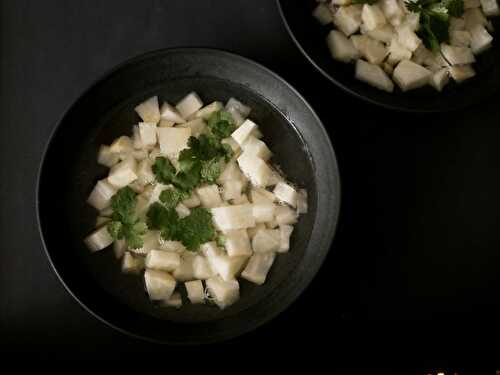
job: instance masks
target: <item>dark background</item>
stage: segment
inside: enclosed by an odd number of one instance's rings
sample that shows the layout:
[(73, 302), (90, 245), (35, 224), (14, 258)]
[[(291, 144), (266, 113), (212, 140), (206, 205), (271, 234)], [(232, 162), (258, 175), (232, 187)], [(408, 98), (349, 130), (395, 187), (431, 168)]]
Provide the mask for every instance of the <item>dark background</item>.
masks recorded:
[(456, 113), (423, 116), (391, 112), (368, 105), (343, 93), (308, 65), (287, 34), (274, 1), (219, 0), (69, 1), (0, 1), (0, 343), (3, 351), (33, 351), (37, 357), (116, 358), (130, 351), (194, 350), (157, 347), (125, 336), (112, 330), (83, 310), (64, 289), (52, 271), (42, 249), (35, 216), (35, 181), (43, 147), (62, 112), (94, 81), (119, 62), (149, 50), (175, 46), (203, 46), (223, 48), (244, 55), (268, 66), (295, 86), (318, 112), (329, 132), (337, 154), (343, 186), (343, 199), (337, 236), (324, 266), (304, 295), (274, 321), (238, 339), (202, 350), (229, 351), (286, 351), (327, 349), (332, 366), (387, 366), (397, 362), (416, 369), (399, 373), (420, 373), (437, 368), (454, 369), (480, 365), (499, 366), (500, 260), (500, 132), (498, 96), (478, 107)]

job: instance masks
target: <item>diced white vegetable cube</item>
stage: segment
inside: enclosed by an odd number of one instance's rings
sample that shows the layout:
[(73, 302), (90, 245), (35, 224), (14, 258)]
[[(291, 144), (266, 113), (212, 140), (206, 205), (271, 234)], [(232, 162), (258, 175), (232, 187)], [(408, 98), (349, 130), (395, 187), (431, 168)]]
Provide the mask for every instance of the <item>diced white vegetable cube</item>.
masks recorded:
[(139, 129), (142, 145), (146, 147), (155, 145), (157, 141), (157, 128), (156, 123), (150, 123), (142, 122), (138, 124), (139, 128)]
[(195, 279), (194, 274), (193, 263), (195, 256), (192, 252), (187, 251), (182, 254), (179, 266), (175, 269), (172, 275), (176, 280), (181, 281), (187, 281)]
[(297, 221), (298, 215), (296, 211), (287, 206), (281, 206), (281, 205), (276, 207), (275, 211), (275, 215), (276, 221), (279, 225), (281, 225), (288, 224), (286, 225), (295, 224)]
[(408, 60), (412, 57), (412, 52), (410, 51), (402, 45), (399, 41), (397, 37), (396, 37), (392, 39), (388, 49), (389, 53), (389, 58), (388, 56), (387, 62), (392, 65), (396, 65), (399, 62), (403, 60)]
[(261, 188), (253, 187), (250, 192), (251, 201), (255, 204), (260, 203), (270, 203), (275, 202), (277, 201), (277, 197), (271, 192), (267, 190)]
[(241, 116), (245, 118), (248, 117), (251, 111), (251, 108), (234, 98), (230, 98), (226, 104), (225, 108), (227, 112), (231, 109), (233, 109), (237, 111), (241, 114)]
[(372, 64), (380, 64), (385, 58), (387, 54), (387, 50), (383, 43), (373, 39), (366, 35), (352, 35), (351, 39), (356, 49)]
[(144, 262), (144, 258), (139, 256), (133, 256), (130, 252), (126, 252), (122, 258), (122, 262), (121, 269), (123, 273), (139, 274), (144, 268), (145, 267)]
[(139, 127), (138, 125), (134, 125), (132, 129), (133, 132), (132, 139), (133, 148), (137, 150), (139, 150), (143, 148), (144, 146), (141, 139)]
[(109, 217), (101, 216), (97, 216), (95, 226), (95, 228), (98, 228), (107, 223), (111, 220)]
[(480, 0), (481, 7), (484, 14), (488, 17), (496, 16), (500, 14), (500, 9), (497, 0)]
[(158, 127), (162, 128), (166, 128), (173, 127), (175, 124), (175, 122), (163, 119), (161, 119), (158, 125)]
[(247, 233), (250, 239), (251, 239), (254, 237), (258, 230), (262, 229), (266, 229), (266, 225), (263, 223), (257, 223), (255, 227), (249, 228), (247, 229)]
[(210, 208), (221, 206), (222, 202), (220, 195), (218, 185), (206, 185), (200, 187), (195, 190), (200, 200), (203, 207)]
[(281, 225), (279, 226), (280, 234), (280, 246), (278, 250), (281, 253), (288, 252), (290, 248), (290, 238), (293, 231), (293, 226), (289, 225)]
[(252, 248), (255, 253), (261, 253), (274, 252), (279, 250), (281, 241), (280, 232), (278, 229), (262, 229), (257, 231), (252, 240)]
[(385, 24), (375, 29), (366, 31), (366, 35), (374, 39), (375, 40), (386, 43), (390, 43), (393, 37), (394, 37), (395, 31), (393, 27), (389, 24)]
[(329, 7), (323, 3), (319, 3), (315, 8), (312, 13), (313, 17), (316, 18), (321, 25), (326, 25), (332, 22), (332, 14)]
[(133, 159), (134, 157), (137, 161), (141, 161), (147, 158), (148, 158), (149, 155), (147, 150), (143, 149), (140, 150), (134, 150), (131, 155), (132, 155)]
[(175, 279), (169, 274), (163, 271), (147, 269), (144, 276), (145, 280), (146, 289), (148, 293), (151, 300), (168, 300), (173, 293), (176, 285)]
[(299, 214), (303, 214), (307, 213), (308, 209), (308, 195), (306, 190), (304, 189), (299, 189), (297, 197), (297, 213)]
[(124, 239), (119, 239), (121, 240), (115, 240), (113, 244), (113, 250), (116, 258), (119, 259), (123, 257), (127, 249), (127, 245)]
[(107, 226), (103, 226), (92, 233), (85, 238), (85, 243), (91, 252), (95, 252), (103, 249), (109, 246), (113, 243), (113, 240), (107, 229)]
[(431, 78), (430, 79), (430, 85), (434, 87), (437, 91), (442, 91), (445, 85), (449, 82), (449, 78), (448, 69), (446, 68), (442, 68), (442, 69), (432, 74)]
[(269, 182), (273, 172), (265, 161), (245, 151), (237, 159), (239, 167), (246, 177), (251, 181), (253, 185), (260, 187), (265, 187), (269, 185)]
[(212, 270), (217, 274), (221, 276), (224, 281), (228, 281), (234, 279), (239, 273), (244, 266), (249, 257), (245, 256), (233, 256), (231, 257), (225, 254), (217, 248), (215, 244), (211, 243), (206, 243), (200, 247), (208, 262)]
[[(466, 29), (465, 20), (464, 18), (450, 17), (450, 23), (449, 30), (451, 31), (458, 30), (462, 31)], [(476, 1), (480, 2), (479, 1), (479, 0)]]
[(359, 51), (356, 49), (351, 39), (349, 39), (342, 33), (336, 30), (331, 30), (328, 35), (326, 40), (330, 52), (332, 57), (336, 60), (344, 62), (349, 62), (358, 58), (360, 55)]
[(121, 188), (126, 186), (132, 182), (137, 179), (137, 164), (134, 158), (129, 158), (122, 161), (111, 168), (107, 180), (108, 183), (117, 188)]
[(158, 97), (155, 96), (148, 99), (142, 103), (135, 107), (135, 110), (144, 122), (158, 123), (160, 119), (160, 113), (158, 101)]
[(202, 108), (192, 115), (191, 118), (200, 118), (206, 120), (214, 113), (222, 109), (223, 107), (222, 103), (218, 101), (215, 101)]
[(231, 135), (231, 136), (241, 147), (246, 140), (250, 135), (251, 133), (257, 126), (254, 122), (248, 119), (241, 124), (241, 126), (236, 129)]
[(255, 220), (252, 214), (252, 205), (248, 204), (244, 204), (240, 205), (229, 206), (213, 208), (212, 207), (211, 212), (213, 216), (213, 221), (216, 227), (220, 230), (224, 230), (243, 229), (255, 226)]
[(200, 98), (195, 92), (191, 92), (179, 102), (176, 106), (177, 110), (184, 119), (186, 119), (193, 114), (203, 107), (203, 103)]
[(240, 180), (235, 180), (231, 181), (227, 181), (223, 183), (223, 191), (222, 195), (224, 200), (226, 201), (239, 198), (242, 194), (242, 191), (246, 184)]
[(471, 49), (467, 47), (461, 47), (451, 46), (443, 43), (441, 46), (441, 51), (444, 56), (449, 63), (453, 65), (458, 65), (469, 64), (475, 62), (475, 59)]
[(241, 113), (236, 109), (233, 107), (229, 107), (231, 108), (226, 109), (226, 113), (227, 111), (232, 117), (234, 121), (236, 126), (238, 127), (245, 121), (245, 117), (243, 117)]
[(233, 138), (229, 137), (221, 140), (222, 145), (223, 144), (226, 144), (230, 146), (234, 154), (238, 156), (241, 149), (239, 145)]
[(404, 24), (396, 29), (399, 43), (405, 48), (411, 52), (415, 51), (422, 43), (421, 39), (417, 36), (415, 32), (408, 25)]
[(144, 185), (154, 182), (155, 178), (155, 176), (152, 170), (152, 162), (149, 158), (143, 160), (139, 162), (137, 170), (138, 180)]
[(193, 260), (193, 274), (194, 278), (198, 279), (205, 280), (211, 277), (215, 276), (215, 274), (211, 268), (207, 260), (204, 256), (196, 255)]
[(154, 231), (147, 231), (143, 236), (143, 246), (140, 248), (129, 248), (129, 251), (136, 254), (146, 255), (147, 254), (151, 251), (160, 248), (160, 245), (158, 241), (159, 236), (158, 232)]
[(265, 223), (267, 229), (274, 229), (278, 227), (279, 225), (279, 224), (276, 219), (272, 219), (274, 220)]
[(191, 281), (185, 282), (185, 286), (187, 293), (189, 299), (192, 304), (199, 304), (204, 303), (205, 294), (203, 285), (201, 280), (195, 280)]
[(147, 268), (161, 270), (165, 271), (170, 272), (174, 271), (180, 264), (180, 257), (178, 253), (171, 252), (160, 250), (156, 250), (152, 249), (154, 250), (149, 251), (146, 257), (146, 261), (145, 263)]
[(247, 265), (241, 274), (241, 277), (249, 281), (260, 285), (264, 284), (268, 273), (274, 261), (275, 257), (275, 253), (261, 253), (252, 255)]
[(487, 27), (488, 23), (488, 21), (482, 12), (480, 8), (470, 8), (472, 9), (468, 9), (464, 12), (463, 16), (465, 23), (465, 30), (466, 28), (469, 32), (470, 31), (477, 25), (482, 25), (486, 27)]
[(147, 210), (149, 206), (148, 200), (143, 196), (142, 195), (138, 195), (137, 197), (137, 201), (135, 209), (136, 218), (137, 217), (145, 222), (146, 218)]
[(94, 207), (98, 210), (102, 210), (110, 205), (111, 199), (116, 193), (116, 189), (110, 184), (105, 180), (101, 180), (97, 182), (97, 183), (90, 194), (87, 200), (87, 203)]
[(271, 158), (272, 154), (270, 150), (264, 142), (258, 139), (253, 136), (249, 136), (242, 146), (241, 146), (243, 150), (262, 159), (262, 160), (267, 161)]
[(235, 303), (239, 298), (239, 283), (235, 280), (225, 281), (218, 277), (211, 277), (206, 282), (207, 289), (210, 295), (214, 298), (214, 302), (219, 306), (219, 308), (223, 309)]
[(251, 255), (252, 251), (249, 237), (245, 229), (241, 229), (239, 230), (234, 230), (225, 232), (225, 241), (224, 245), (228, 255), (231, 257), (236, 256), (244, 256)]
[(276, 205), (272, 203), (258, 203), (252, 205), (253, 209), (253, 215), (255, 219), (256, 223), (262, 223), (270, 221), (274, 219)]
[(466, 80), (475, 76), (475, 72), (471, 65), (463, 65), (459, 66), (453, 66), (449, 68), (449, 72), (451, 76), (455, 81), (455, 82), (460, 83)]
[[(467, 47), (470, 45), (471, 41), (471, 35), (469, 31), (461, 30), (453, 30), (451, 31), (450, 32), (450, 41), (451, 45), (456, 46)], [(481, 28), (483, 26), (477, 25)]]
[(231, 204), (234, 205), (240, 205), (250, 203), (246, 194), (241, 194), (240, 196), (235, 198), (231, 200)]
[(182, 307), (182, 298), (180, 293), (178, 292), (174, 292), (169, 299), (165, 300), (164, 303), (166, 306), (178, 308)]
[(479, 54), (490, 48), (492, 44), (493, 38), (487, 31), (484, 26), (480, 25), (475, 25), (477, 26), (472, 27), (470, 31), (470, 43), (471, 49), (474, 54)]
[(378, 28), (386, 23), (386, 19), (380, 7), (376, 4), (372, 5), (364, 4), (362, 9), (362, 13), (361, 17), (364, 24), (367, 30), (372, 30)]
[(185, 206), (189, 208), (193, 208), (199, 206), (201, 203), (201, 201), (195, 191), (192, 191), (191, 196), (187, 199), (181, 202), (185, 205)]
[(119, 160), (119, 155), (115, 153), (111, 152), (110, 147), (106, 145), (101, 145), (99, 150), (98, 157), (98, 163), (105, 166), (109, 168), (116, 164)]
[(392, 75), (394, 68), (389, 63), (385, 62), (382, 64), (382, 68), (387, 75)]
[(179, 203), (176, 207), (175, 209), (177, 213), (181, 219), (190, 215), (190, 209), (183, 204), (184, 203)]
[(130, 137), (124, 136), (122, 136), (114, 140), (110, 146), (109, 151), (112, 153), (118, 154), (129, 153), (133, 151), (133, 143)]
[(232, 161), (227, 164), (226, 165), (222, 172), (217, 181), (220, 184), (231, 181), (238, 180), (242, 181), (246, 181), (245, 177), (238, 166), (236, 162)]
[(205, 121), (201, 118), (197, 118), (183, 124), (178, 125), (177, 128), (190, 128), (191, 130), (191, 135), (195, 137), (197, 137), (206, 131), (206, 125)]
[(359, 5), (352, 5), (350, 6), (340, 7), (333, 16), (333, 22), (336, 27), (347, 36), (349, 36), (354, 33), (357, 32), (361, 24), (361, 11), (362, 7)]
[(481, 1), (479, 0), (465, 0), (463, 1), (464, 5), (464, 9), (468, 9), (481, 7)]
[(112, 210), (111, 206), (99, 211), (99, 216), (110, 217), (111, 217), (113, 213), (113, 208)]
[(432, 72), (422, 66), (408, 60), (402, 60), (395, 69), (393, 73), (393, 78), (396, 83), (401, 89), (403, 91), (407, 91), (424, 86), (429, 83), (429, 80)]
[(380, 0), (379, 3), (383, 13), (385, 17), (393, 26), (399, 26), (402, 22), (404, 17), (404, 13), (397, 0)]
[(191, 128), (157, 128), (158, 135), (158, 139), (160, 144), (160, 149), (162, 154), (171, 155), (176, 155), (182, 150), (188, 147), (187, 145), (189, 137), (191, 136)]
[(138, 179), (137, 179), (128, 185), (128, 187), (132, 189), (132, 190), (138, 194), (142, 193), (143, 192), (145, 187), (144, 185), (140, 183)]
[(175, 108), (167, 102), (164, 102), (160, 110), (161, 118), (163, 120), (165, 120), (180, 124), (185, 122), (185, 120)]
[(362, 60), (357, 60), (356, 65), (355, 73), (355, 77), (359, 80), (369, 84), (377, 88), (389, 92), (393, 92), (394, 86), (390, 79), (380, 66), (368, 63)]
[(162, 191), (168, 188), (172, 185), (166, 185), (159, 183), (157, 183), (154, 187), (151, 193), (149, 198), (148, 205), (150, 205), (154, 203), (159, 201), (159, 197)]

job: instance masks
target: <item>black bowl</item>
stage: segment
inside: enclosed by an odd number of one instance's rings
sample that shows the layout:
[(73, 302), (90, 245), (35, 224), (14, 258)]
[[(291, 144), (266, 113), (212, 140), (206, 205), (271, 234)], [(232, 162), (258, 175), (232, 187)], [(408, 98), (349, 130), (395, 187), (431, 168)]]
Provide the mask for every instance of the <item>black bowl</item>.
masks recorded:
[[(477, 75), (471, 79), (459, 85), (452, 82), (446, 86), (442, 92), (438, 92), (430, 86), (406, 92), (397, 89), (391, 94), (372, 87), (354, 78), (354, 64), (347, 64), (333, 60), (326, 45), (326, 37), (333, 25), (322, 26), (312, 17), (311, 12), (318, 3), (314, 0), (277, 0), (278, 7), (288, 31), (298, 47), (307, 59), (327, 78), (348, 93), (372, 103), (389, 109), (416, 112), (441, 112), (459, 109), (478, 103), (486, 99), (496, 92), (500, 86), (500, 48), (495, 47), (496, 39), (494, 33), (494, 47), (480, 55), (474, 65)], [(496, 30), (500, 30), (500, 21), (498, 17), (491, 18)]]
[[(230, 53), (215, 50), (182, 48), (152, 52), (125, 62), (89, 88), (64, 115), (54, 131), (46, 148), (39, 172), (37, 204), (39, 225), (46, 252), (56, 273), (68, 291), (93, 315), (120, 331), (153, 341), (175, 344), (198, 344), (230, 338), (254, 329), (275, 316), (293, 302), (310, 282), (322, 263), (331, 245), (339, 213), (340, 189), (336, 158), (326, 131), (311, 107), (295, 90), (279, 77), (259, 64)], [(275, 154), (274, 158), (291, 180), (308, 189), (310, 211), (300, 219), (292, 239), (291, 252), (279, 256), (263, 286), (258, 287), (241, 281), (241, 298), (236, 304), (222, 311), (211, 305), (187, 305), (179, 310), (155, 306), (148, 300), (141, 276), (123, 275), (111, 249), (92, 254), (84, 247), (83, 238), (93, 229), (96, 213), (85, 201), (95, 182), (106, 175), (107, 170), (95, 163), (99, 144), (108, 144), (117, 136), (130, 133), (132, 124), (139, 121), (133, 109), (137, 103), (152, 95), (159, 95), (160, 99), (175, 102), (192, 89), (200, 94), (205, 103), (236, 97), (252, 107), (251, 118), (259, 124), (266, 140)]]

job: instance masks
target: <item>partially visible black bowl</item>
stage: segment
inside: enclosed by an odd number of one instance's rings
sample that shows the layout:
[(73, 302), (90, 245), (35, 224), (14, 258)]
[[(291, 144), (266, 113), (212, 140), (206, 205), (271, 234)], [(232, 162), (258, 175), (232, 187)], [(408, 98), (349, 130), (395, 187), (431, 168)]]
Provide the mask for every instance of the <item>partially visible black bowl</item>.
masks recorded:
[[(322, 263), (330, 247), (335, 231), (339, 212), (340, 186), (336, 160), (328, 135), (313, 110), (295, 90), (275, 74), (254, 62), (230, 53), (215, 50), (182, 48), (152, 52), (125, 62), (96, 83), (80, 97), (64, 115), (51, 136), (40, 167), (37, 196), (37, 210), (40, 229), (46, 252), (55, 271), (66, 288), (89, 312), (116, 329), (151, 341), (175, 344), (199, 344), (230, 338), (254, 329), (275, 316), (293, 302), (310, 282)], [(291, 180), (308, 189), (310, 210), (296, 225), (290, 253), (279, 256), (265, 284), (259, 287), (245, 282), (241, 282), (241, 300), (221, 312), (217, 307), (202, 305), (187, 305), (179, 310), (154, 306), (147, 298), (141, 277), (122, 274), (112, 251), (104, 250), (92, 255), (83, 244), (83, 238), (93, 229), (96, 212), (84, 202), (96, 181), (106, 175), (107, 170), (95, 163), (99, 144), (106, 144), (119, 135), (130, 133), (132, 124), (138, 120), (133, 109), (137, 103), (152, 95), (159, 95), (161, 99), (175, 102), (190, 91), (197, 91), (206, 103), (236, 97), (252, 107), (251, 117), (259, 124), (266, 140), (275, 154), (275, 160)]]
[[(372, 103), (389, 109), (416, 112), (443, 112), (467, 107), (479, 103), (494, 94), (500, 88), (500, 49), (496, 45), (497, 40), (495, 34), (492, 48), (480, 55), (474, 65), (477, 75), (471, 79), (459, 85), (452, 82), (444, 88), (443, 92), (438, 92), (430, 86), (406, 92), (402, 92), (398, 89), (391, 94), (374, 88), (354, 78), (354, 64), (347, 64), (333, 60), (326, 45), (326, 37), (333, 25), (321, 26), (311, 14), (317, 4), (316, 0), (276, 0), (281, 14), (288, 31), (295, 43), (307, 59), (327, 78), (348, 93)], [(494, 24), (496, 30), (500, 30), (500, 21), (498, 17), (491, 19)]]

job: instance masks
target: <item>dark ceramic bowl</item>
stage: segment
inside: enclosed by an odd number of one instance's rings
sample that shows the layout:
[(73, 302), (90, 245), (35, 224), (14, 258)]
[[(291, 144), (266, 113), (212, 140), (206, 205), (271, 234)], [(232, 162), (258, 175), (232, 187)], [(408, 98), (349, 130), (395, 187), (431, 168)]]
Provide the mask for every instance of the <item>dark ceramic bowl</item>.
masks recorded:
[[(441, 93), (429, 86), (407, 92), (403, 92), (396, 88), (393, 93), (386, 93), (354, 78), (354, 64), (347, 64), (333, 60), (326, 45), (326, 37), (333, 25), (321, 26), (311, 14), (317, 4), (316, 0), (277, 0), (278, 7), (290, 35), (306, 58), (328, 79), (349, 93), (368, 102), (390, 109), (417, 112), (441, 112), (459, 109), (479, 103), (494, 94), (500, 86), (500, 48), (496, 47), (497, 37), (493, 32), (494, 44), (492, 48), (477, 57), (477, 62), (473, 65), (477, 75), (471, 79), (459, 85), (452, 82), (446, 86)], [(491, 18), (497, 32), (500, 28), (500, 17)]]
[[(279, 77), (259, 64), (230, 53), (215, 50), (182, 48), (152, 52), (125, 62), (97, 82), (80, 97), (63, 116), (50, 138), (40, 167), (37, 203), (39, 225), (46, 252), (56, 273), (68, 291), (93, 315), (120, 331), (153, 341), (175, 344), (198, 344), (230, 338), (254, 329), (274, 317), (294, 301), (314, 277), (328, 252), (335, 232), (339, 211), (340, 189), (336, 158), (326, 131), (311, 107), (295, 90)], [(119, 135), (131, 133), (131, 126), (139, 120), (133, 110), (136, 104), (152, 95), (159, 95), (160, 99), (175, 102), (192, 90), (196, 91), (206, 103), (235, 97), (252, 107), (251, 118), (259, 124), (266, 140), (275, 154), (274, 159), (290, 179), (308, 190), (310, 210), (296, 226), (290, 252), (279, 256), (268, 276), (268, 280), (262, 287), (241, 281), (241, 298), (236, 304), (222, 311), (213, 306), (188, 304), (179, 310), (155, 306), (148, 300), (141, 276), (123, 275), (111, 249), (92, 254), (84, 246), (83, 239), (93, 229), (96, 213), (85, 201), (95, 182), (107, 175), (107, 169), (95, 163), (99, 145), (108, 144)]]

